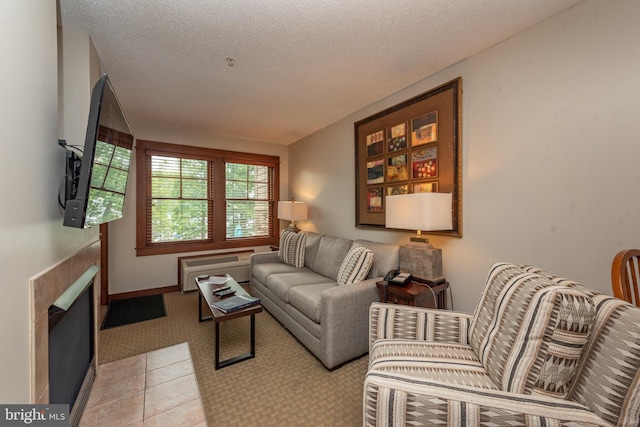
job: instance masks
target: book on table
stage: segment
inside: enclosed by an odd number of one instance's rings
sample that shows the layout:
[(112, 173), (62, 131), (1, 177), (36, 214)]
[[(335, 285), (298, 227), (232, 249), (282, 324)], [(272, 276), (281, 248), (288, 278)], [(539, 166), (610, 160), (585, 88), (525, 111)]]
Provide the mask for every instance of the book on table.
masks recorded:
[(256, 305), (260, 303), (260, 299), (249, 295), (238, 295), (228, 298), (227, 298), (211, 304), (215, 308), (225, 313), (228, 313), (239, 310)]

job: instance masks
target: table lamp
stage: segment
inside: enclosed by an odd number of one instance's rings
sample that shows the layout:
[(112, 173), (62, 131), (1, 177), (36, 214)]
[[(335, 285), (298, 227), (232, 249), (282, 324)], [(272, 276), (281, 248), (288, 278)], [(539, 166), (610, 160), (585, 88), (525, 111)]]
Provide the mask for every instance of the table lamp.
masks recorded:
[(400, 270), (411, 273), (415, 276), (435, 283), (439, 283), (445, 280), (442, 273), (442, 249), (434, 248), (422, 234), (422, 231), (433, 231), (452, 230), (452, 193), (444, 193), (426, 192), (387, 196), (385, 200), (385, 228), (416, 230), (417, 234), (411, 238), (409, 244), (401, 246), (399, 255), (400, 261)]
[(301, 230), (295, 225), (295, 221), (308, 220), (308, 207), (307, 203), (293, 200), (289, 201), (278, 201), (278, 219), (286, 220), (290, 221), (289, 227), (287, 229), (298, 233)]

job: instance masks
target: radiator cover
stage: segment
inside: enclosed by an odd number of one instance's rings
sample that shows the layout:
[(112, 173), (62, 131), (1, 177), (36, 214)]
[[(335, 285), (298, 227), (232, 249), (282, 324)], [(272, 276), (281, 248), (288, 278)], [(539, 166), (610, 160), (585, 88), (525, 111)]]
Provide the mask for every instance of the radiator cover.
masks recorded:
[(232, 277), (239, 283), (244, 282), (248, 282), (250, 278), (249, 269), (249, 258), (253, 251), (243, 251), (245, 252), (221, 253), (190, 257), (182, 257), (178, 258), (179, 283), (181, 287), (182, 292), (197, 290), (195, 278), (200, 275), (221, 275), (228, 274)]

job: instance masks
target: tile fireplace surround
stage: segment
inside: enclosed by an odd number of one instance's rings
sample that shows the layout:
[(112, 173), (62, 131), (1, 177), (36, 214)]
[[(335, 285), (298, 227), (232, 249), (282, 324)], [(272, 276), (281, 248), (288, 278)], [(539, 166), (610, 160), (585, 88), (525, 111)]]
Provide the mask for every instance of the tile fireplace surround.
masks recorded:
[[(31, 360), (30, 377), (31, 381), (30, 394), (31, 403), (38, 404), (49, 404), (48, 333), (48, 309), (65, 290), (71, 285), (92, 265), (100, 266), (100, 242), (97, 241), (80, 250), (75, 254), (31, 278), (30, 283), (30, 356)], [(94, 279), (93, 293), (94, 305), (94, 352), (97, 366), (97, 360), (99, 316), (100, 275), (98, 273)]]

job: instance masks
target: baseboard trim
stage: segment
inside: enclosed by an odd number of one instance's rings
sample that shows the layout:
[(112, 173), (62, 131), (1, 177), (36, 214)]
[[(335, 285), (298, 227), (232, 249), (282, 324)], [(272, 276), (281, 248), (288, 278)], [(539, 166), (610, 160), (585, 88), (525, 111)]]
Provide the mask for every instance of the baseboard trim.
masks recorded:
[(122, 293), (116, 294), (111, 294), (107, 297), (109, 301), (145, 296), (156, 295), (160, 294), (180, 291), (180, 285), (171, 285), (173, 286), (162, 287)]

